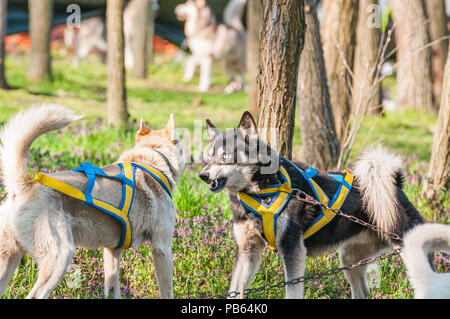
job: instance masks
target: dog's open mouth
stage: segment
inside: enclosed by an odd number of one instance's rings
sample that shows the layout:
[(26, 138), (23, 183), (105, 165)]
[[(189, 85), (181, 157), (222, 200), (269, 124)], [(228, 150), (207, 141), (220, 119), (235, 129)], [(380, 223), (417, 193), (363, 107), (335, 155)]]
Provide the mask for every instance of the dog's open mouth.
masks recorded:
[(218, 179), (212, 180), (208, 183), (209, 188), (210, 186), (210, 191), (215, 192), (220, 192), (225, 186), (227, 179), (224, 177)]

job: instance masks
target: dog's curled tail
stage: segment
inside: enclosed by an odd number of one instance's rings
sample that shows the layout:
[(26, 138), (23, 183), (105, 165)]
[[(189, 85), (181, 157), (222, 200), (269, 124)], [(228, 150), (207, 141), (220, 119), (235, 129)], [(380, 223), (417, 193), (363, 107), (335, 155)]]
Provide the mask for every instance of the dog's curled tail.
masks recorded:
[(224, 10), (223, 17), (224, 23), (238, 30), (244, 30), (245, 28), (243, 24), (242, 23), (242, 18), (247, 0), (230, 0)]
[(409, 279), (415, 291), (415, 298), (424, 298), (430, 284), (434, 276), (436, 276), (430, 264), (429, 255), (433, 250), (445, 250), (450, 251), (450, 225), (427, 223), (416, 226), (404, 236), (404, 250), (402, 258), (407, 268)]
[(363, 204), (372, 222), (374, 223), (384, 231), (389, 232), (393, 232), (397, 225), (401, 216), (398, 207), (398, 193), (397, 188), (403, 188), (403, 167), (401, 158), (386, 151), (380, 146), (364, 150), (355, 164), (353, 172), (361, 193)]
[(27, 153), (33, 141), (41, 135), (46, 133), (66, 126), (73, 121), (81, 118), (72, 111), (62, 106), (50, 104), (46, 104), (39, 107), (35, 107), (20, 112), (11, 118), (3, 127), (0, 131), (0, 166), (3, 177), (3, 183), (9, 196), (20, 193), (28, 184), (24, 181), (27, 174)]

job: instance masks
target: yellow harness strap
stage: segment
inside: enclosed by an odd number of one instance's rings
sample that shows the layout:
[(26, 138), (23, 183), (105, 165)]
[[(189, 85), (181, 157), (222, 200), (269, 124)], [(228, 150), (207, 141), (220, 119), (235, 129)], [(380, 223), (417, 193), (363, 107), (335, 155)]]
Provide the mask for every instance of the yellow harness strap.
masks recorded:
[[(85, 172), (88, 178), (88, 184), (86, 194), (74, 187), (42, 173), (37, 173), (33, 180), (41, 184), (56, 190), (69, 196), (80, 200), (91, 206), (96, 208), (104, 212), (118, 220), (122, 225), (122, 232), (120, 241), (117, 248), (127, 249), (131, 246), (132, 235), (131, 228), (128, 216), (133, 202), (135, 186), (135, 168), (136, 166), (156, 179), (171, 197), (171, 186), (166, 176), (161, 172), (149, 164), (129, 162), (115, 162), (121, 168), (122, 174), (110, 176), (105, 173), (99, 167), (94, 167), (88, 163), (84, 163), (74, 171), (81, 171)], [(118, 208), (106, 202), (92, 197), (91, 192), (95, 182), (95, 175), (105, 176), (104, 177), (121, 179), (123, 189), (121, 206)]]
[[(348, 184), (342, 183), (336, 194), (338, 195), (335, 201), (329, 206), (330, 203), (327, 196), (320, 187), (314, 180), (310, 179), (310, 181), (317, 196), (319, 201), (325, 205), (333, 209), (339, 209), (343, 204), (349, 192), (350, 192), (351, 186), (349, 187), (346, 185), (352, 185), (353, 179), (353, 175), (348, 172), (349, 171), (344, 171), (345, 175), (343, 180)], [(318, 231), (327, 224), (334, 218), (336, 214), (331, 210), (321, 207), (322, 213), (314, 222), (308, 229), (304, 234), (304, 239), (309, 237)]]
[[(276, 250), (276, 224), (277, 218), (288, 202), (293, 191), (290, 178), (285, 168), (281, 164), (279, 172), (284, 181), (282, 184), (270, 186), (255, 194), (250, 194), (242, 192), (237, 193), (238, 200), (250, 211), (258, 216), (262, 219), (264, 235), (268, 243), (270, 249)], [(317, 173), (316, 169), (311, 168), (306, 171), (301, 170), (293, 164), (289, 162), (292, 166), (296, 168), (308, 182), (316, 196), (317, 200), (333, 209), (339, 209), (343, 204), (347, 196), (350, 191), (353, 180), (353, 176), (347, 171), (344, 172), (344, 177), (340, 175), (328, 175), (340, 182), (339, 188), (332, 200), (330, 201), (327, 196), (318, 184), (312, 179)], [(313, 235), (327, 224), (337, 215), (331, 210), (321, 207), (322, 212), (308, 229), (304, 233), (303, 237), (305, 239)], [(260, 198), (269, 195), (274, 195), (270, 204), (265, 204)]]

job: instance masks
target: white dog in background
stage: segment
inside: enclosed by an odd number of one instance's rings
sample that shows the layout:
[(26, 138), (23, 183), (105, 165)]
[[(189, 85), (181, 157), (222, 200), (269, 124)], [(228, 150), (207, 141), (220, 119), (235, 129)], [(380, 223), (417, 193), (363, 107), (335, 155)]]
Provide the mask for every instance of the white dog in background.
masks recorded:
[[(212, 69), (214, 60), (222, 61), (230, 81), (225, 90), (227, 94), (244, 89), (244, 73), (246, 70), (246, 53), (247, 33), (241, 21), (247, 0), (230, 0), (224, 10), (223, 16), (224, 24), (217, 24), (214, 15), (205, 0), (189, 0), (175, 7), (175, 12), (178, 20), (185, 21), (185, 25), (184, 30), (186, 38), (186, 43), (192, 54), (186, 61), (185, 72), (183, 81), (188, 82), (193, 78), (196, 67), (200, 65), (200, 82), (198, 88), (199, 92), (205, 92), (209, 90), (211, 83)], [(236, 79), (236, 75), (239, 75), (240, 80)]]
[(428, 258), (429, 253), (435, 250), (445, 250), (450, 251), (450, 225), (425, 223), (416, 227), (406, 234), (404, 241), (404, 252), (402, 257), (405, 263), (410, 281), (414, 289), (415, 293), (414, 297), (417, 299), (450, 299), (450, 273), (443, 274), (439, 274), (433, 271), (432, 267)]

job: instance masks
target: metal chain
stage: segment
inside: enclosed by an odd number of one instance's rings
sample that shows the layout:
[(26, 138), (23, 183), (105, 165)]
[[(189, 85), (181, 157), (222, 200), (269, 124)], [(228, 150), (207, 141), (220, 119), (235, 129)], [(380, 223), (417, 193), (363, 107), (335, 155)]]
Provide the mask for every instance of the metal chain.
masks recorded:
[[(316, 273), (306, 276), (295, 278), (288, 281), (282, 281), (275, 284), (269, 284), (254, 288), (250, 288), (244, 289), (243, 294), (244, 296), (269, 289), (276, 288), (282, 288), (288, 285), (292, 285), (304, 282), (310, 280), (314, 280), (319, 279), (323, 277), (334, 275), (346, 270), (351, 270), (358, 267), (364, 266), (379, 260), (383, 260), (398, 254), (402, 251), (399, 247), (392, 252), (385, 253), (381, 255), (361, 260), (356, 263), (340, 267), (333, 268), (326, 271), (320, 273)], [(219, 298), (235, 298), (242, 293), (238, 291), (231, 291), (224, 294), (211, 295), (208, 299)]]
[(386, 231), (375, 225), (369, 223), (358, 218), (354, 216), (343, 213), (340, 209), (335, 209), (327, 206), (305, 192), (298, 189), (293, 189), (293, 194), (297, 200), (316, 206), (320, 206), (325, 209), (333, 211), (336, 214), (351, 220), (352, 221), (363, 226), (371, 229), (377, 232), (383, 233), (387, 235), (393, 239), (397, 241), (401, 241), (401, 238), (397, 234), (390, 232)]
[[(398, 248), (392, 252), (361, 260), (353, 264), (340, 267), (333, 268), (324, 272), (311, 274), (311, 275), (299, 277), (288, 281), (282, 281), (275, 284), (269, 284), (254, 288), (247, 288), (242, 291), (243, 296), (273, 288), (282, 288), (286, 286), (301, 283), (306, 281), (319, 279), (322, 277), (333, 275), (346, 270), (350, 270), (372, 263), (376, 261), (385, 259), (400, 253), (402, 249)], [(319, 206), (325, 209), (330, 210), (337, 214), (365, 227), (369, 228), (377, 232), (383, 233), (395, 240), (400, 241), (401, 239), (397, 234), (386, 231), (377, 226), (362, 220), (354, 216), (343, 213), (340, 209), (336, 209), (329, 207), (303, 191), (294, 188), (292, 194), (298, 200), (315, 206)], [(235, 298), (241, 294), (239, 291), (231, 291), (225, 294), (212, 295), (207, 299), (220, 298)]]

